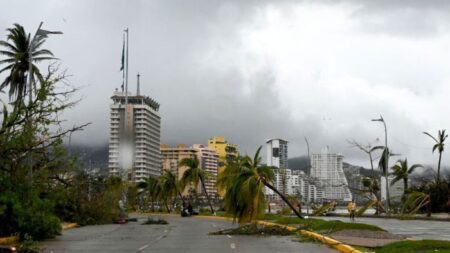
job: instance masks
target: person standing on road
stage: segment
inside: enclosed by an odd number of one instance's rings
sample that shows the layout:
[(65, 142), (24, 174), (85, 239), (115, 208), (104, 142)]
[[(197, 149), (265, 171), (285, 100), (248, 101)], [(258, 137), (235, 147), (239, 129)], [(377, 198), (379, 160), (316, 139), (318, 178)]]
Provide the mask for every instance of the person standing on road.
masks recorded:
[(348, 208), (349, 216), (351, 221), (355, 221), (356, 208), (356, 204), (354, 198), (350, 203), (349, 201), (347, 208)]

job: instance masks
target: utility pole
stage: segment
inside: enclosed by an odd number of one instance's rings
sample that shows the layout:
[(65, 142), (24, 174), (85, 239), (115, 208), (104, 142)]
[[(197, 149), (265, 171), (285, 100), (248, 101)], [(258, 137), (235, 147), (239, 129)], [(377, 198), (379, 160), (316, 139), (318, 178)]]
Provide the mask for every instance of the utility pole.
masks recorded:
[[(389, 183), (388, 177), (389, 165), (389, 161), (390, 155), (388, 147), (387, 136), (387, 129), (385, 121), (382, 116), (381, 114), (379, 119), (372, 119), (372, 121), (382, 122), (384, 127), (385, 133), (385, 150), (383, 153), (383, 155), (385, 155), (384, 159), (384, 167), (385, 165), (384, 175), (386, 183), (386, 211), (388, 215), (390, 211), (390, 202)], [(384, 153), (385, 151), (387, 153), (385, 154)]]
[(306, 201), (307, 215), (309, 215), (309, 210), (310, 190), (310, 182), (311, 171), (310, 156), (310, 152), (309, 143), (306, 137), (306, 135), (304, 138), (307, 145), (308, 158), (307, 167), (307, 186)]

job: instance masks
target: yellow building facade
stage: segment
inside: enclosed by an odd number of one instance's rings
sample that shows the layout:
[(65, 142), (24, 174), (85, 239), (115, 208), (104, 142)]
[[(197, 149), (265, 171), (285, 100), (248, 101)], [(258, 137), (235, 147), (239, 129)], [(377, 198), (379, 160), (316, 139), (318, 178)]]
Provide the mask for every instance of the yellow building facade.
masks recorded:
[(222, 168), (225, 166), (226, 162), (227, 161), (235, 159), (239, 154), (238, 153), (238, 146), (234, 144), (231, 144), (227, 142), (224, 136), (214, 136), (208, 140), (208, 148), (211, 149), (215, 150), (219, 157), (219, 167)]

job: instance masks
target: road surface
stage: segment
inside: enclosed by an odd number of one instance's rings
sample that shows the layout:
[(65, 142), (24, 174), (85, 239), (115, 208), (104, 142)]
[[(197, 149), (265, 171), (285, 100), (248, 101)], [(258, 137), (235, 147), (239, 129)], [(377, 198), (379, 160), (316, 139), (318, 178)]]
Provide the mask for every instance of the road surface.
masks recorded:
[(215, 253), (230, 252), (245, 252), (272, 253), (276, 252), (329, 253), (336, 251), (324, 245), (308, 242), (299, 242), (288, 236), (242, 236), (220, 235), (207, 235), (210, 232), (232, 227), (232, 223), (227, 221), (219, 221), (197, 218), (186, 218), (164, 217), (169, 221), (169, 225), (141, 225), (143, 219), (123, 225), (109, 224), (111, 225), (88, 226), (64, 231), (62, 236), (43, 242), (42, 245), (48, 253), (104, 253), (115, 252), (119, 253), (135, 252), (179, 252), (188, 253), (211, 252)]
[[(413, 239), (423, 239), (446, 240), (450, 240), (450, 222), (446, 221), (442, 221), (410, 220), (386, 219), (378, 218), (359, 218), (357, 217), (355, 222), (359, 223), (363, 223), (375, 225), (380, 227), (394, 234), (398, 234), (405, 235)], [(324, 217), (320, 217), (321, 219), (330, 220), (340, 220), (344, 221), (349, 222), (349, 217), (332, 217), (326, 216)]]

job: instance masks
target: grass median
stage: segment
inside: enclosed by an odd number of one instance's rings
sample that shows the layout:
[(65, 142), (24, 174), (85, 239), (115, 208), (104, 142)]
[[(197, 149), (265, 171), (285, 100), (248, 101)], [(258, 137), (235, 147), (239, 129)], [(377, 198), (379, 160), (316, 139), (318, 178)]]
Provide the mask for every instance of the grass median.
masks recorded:
[(266, 215), (269, 220), (275, 223), (286, 225), (297, 225), (299, 229), (309, 230), (314, 231), (327, 231), (334, 232), (343, 230), (347, 229), (358, 230), (381, 231), (386, 231), (381, 228), (377, 226), (367, 224), (347, 222), (337, 221), (329, 221), (318, 219), (311, 218), (305, 219), (300, 219), (296, 217), (288, 217), (276, 215)]
[(437, 253), (435, 252), (444, 253), (450, 253), (450, 241), (426, 240), (410, 241), (412, 240), (404, 240), (406, 241), (395, 242), (382, 247), (371, 249), (378, 253), (408, 253), (412, 252), (429, 253)]

